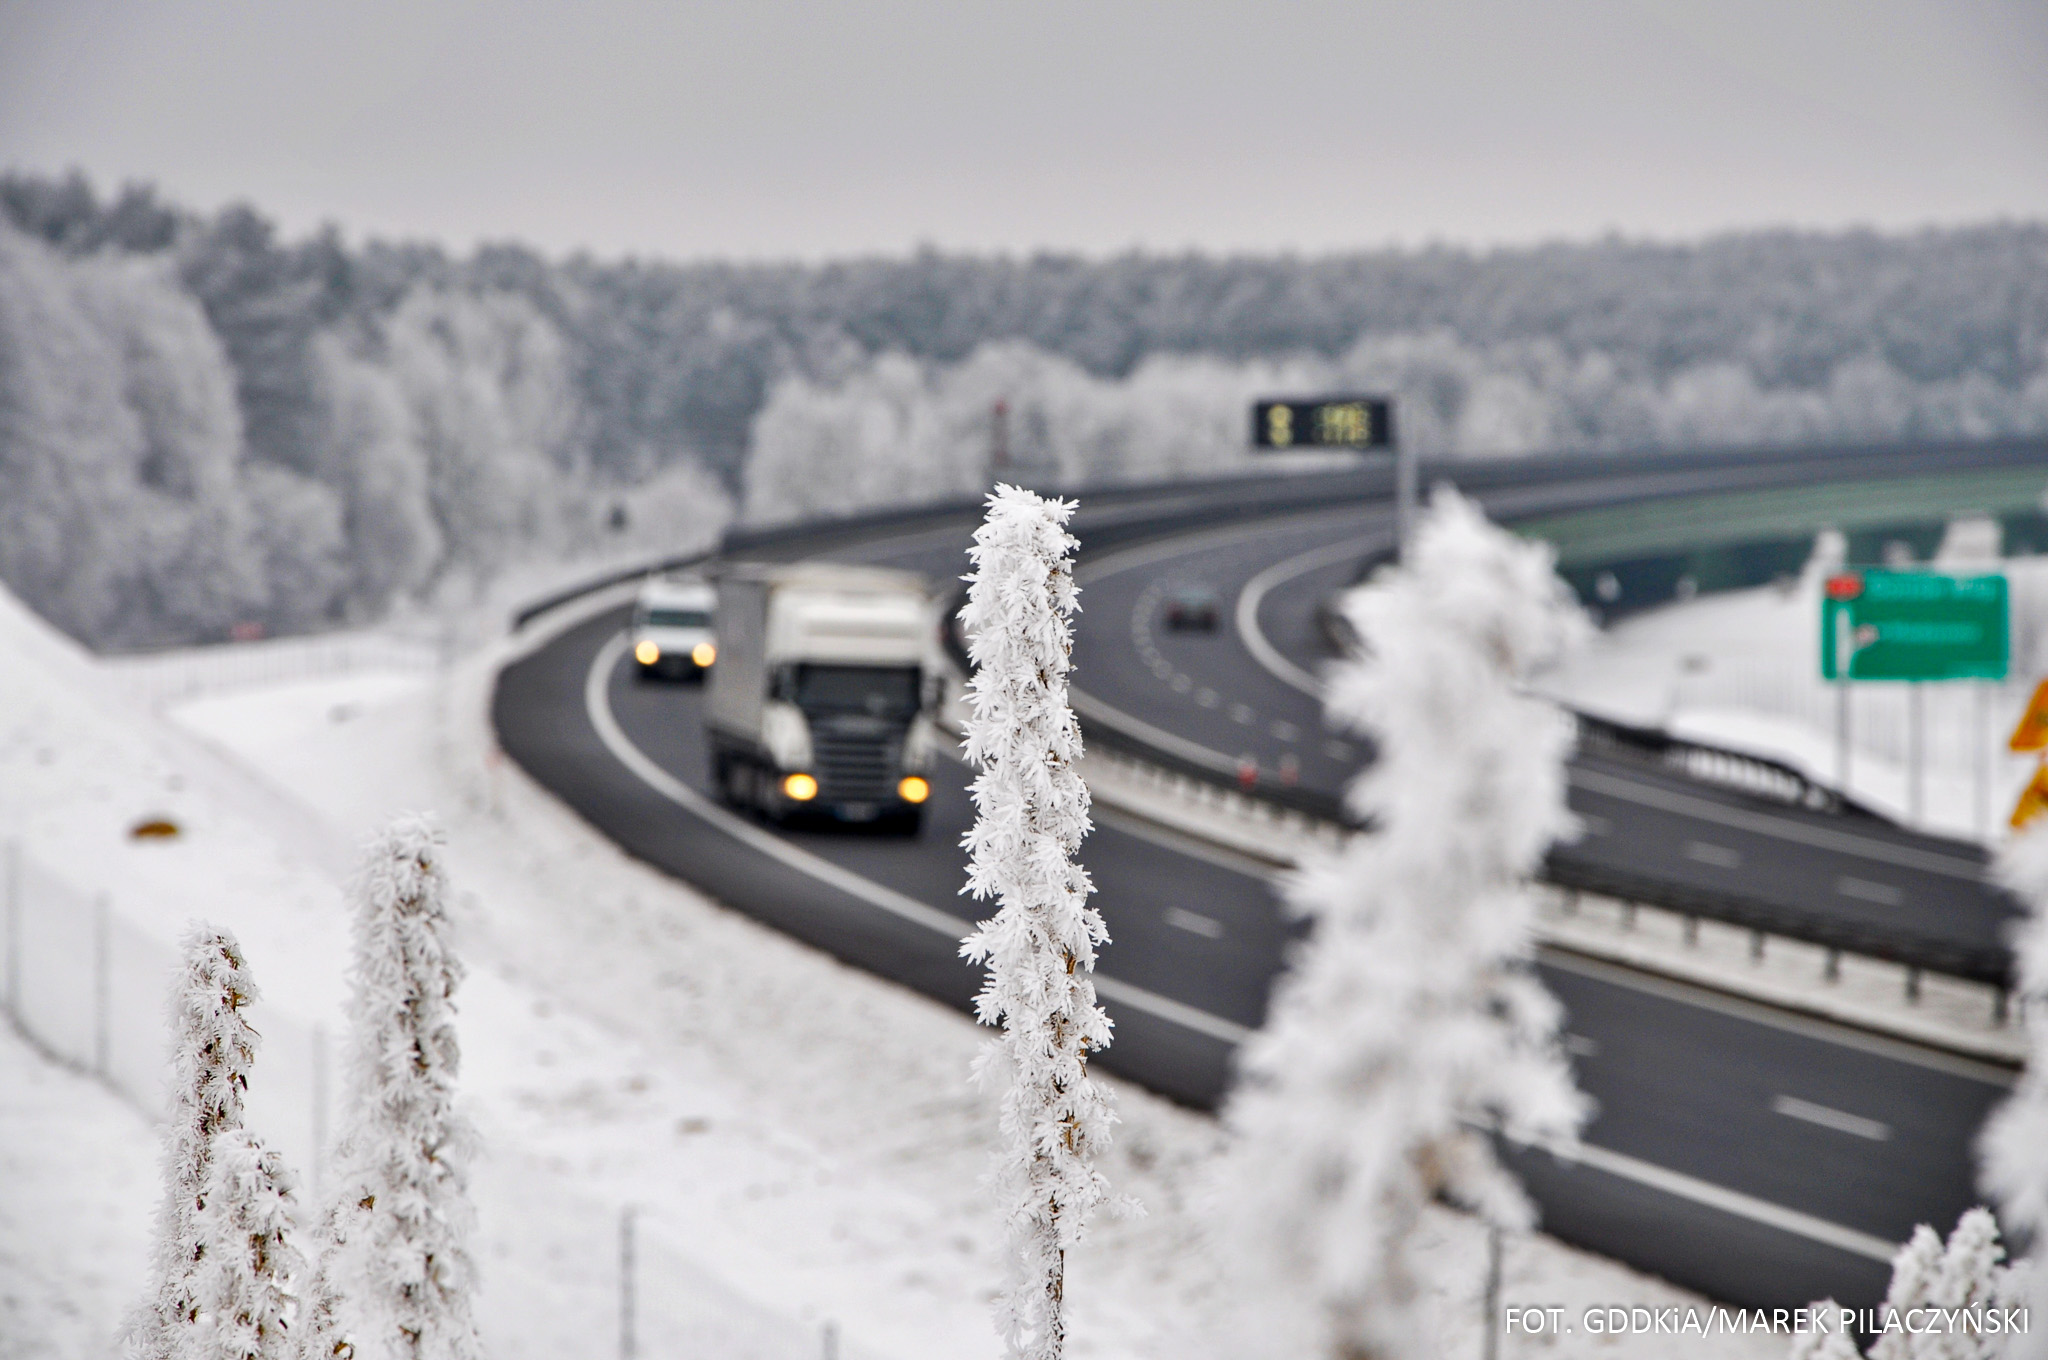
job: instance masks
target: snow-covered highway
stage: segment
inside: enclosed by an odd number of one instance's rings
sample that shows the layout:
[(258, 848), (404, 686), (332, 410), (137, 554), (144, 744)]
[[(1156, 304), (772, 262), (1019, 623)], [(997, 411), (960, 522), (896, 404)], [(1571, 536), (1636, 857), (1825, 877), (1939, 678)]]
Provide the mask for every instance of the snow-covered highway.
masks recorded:
[[(1561, 1168), (1540, 1153), (1522, 1160), (1551, 1230), (1722, 1297), (1760, 1303), (1875, 1296), (1885, 1278), (1878, 1259), (1918, 1221), (1949, 1221), (1973, 1199), (1969, 1140), (2010, 1079), (2005, 1068), (1556, 953), (1544, 972), (1571, 1012), (1582, 1083), (1603, 1105), (1585, 1164)], [(499, 736), (515, 759), (631, 852), (804, 939), (959, 1006), (974, 986), (949, 934), (970, 924), (956, 839), (968, 821), (963, 771), (940, 781), (922, 841), (768, 830), (711, 807), (694, 692), (639, 686), (617, 662), (619, 617), (598, 615), (505, 670), (495, 704)], [(1114, 938), (1102, 961), (1119, 1038), (1103, 1062), (1183, 1100), (1212, 1103), (1227, 1080), (1230, 1035), (1258, 1022), (1287, 940), (1263, 865), (1112, 814), (1089, 841), (1088, 858)], [(1079, 684), (1229, 758), (1249, 749), (1270, 769), (1292, 750), (1304, 785), (1332, 788), (1356, 756), (1320, 728), (1313, 698), (1274, 674), (1239, 633), (1167, 637), (1151, 626), (1163, 580), (1200, 579), (1233, 598), (1275, 563), (1321, 555), (1320, 575), (1355, 573), (1357, 556), (1323, 549), (1372, 531), (1356, 508), (1303, 517), (1299, 512), (1153, 544), (1084, 565)], [(954, 575), (968, 525), (923, 521), (836, 539), (830, 555)], [(1300, 668), (1314, 664), (1306, 600), (1326, 582), (1309, 569), (1253, 602), (1266, 644)], [(1606, 776), (1752, 817), (1760, 814), (1735, 795), (1624, 769)], [(1780, 836), (1795, 867), (1807, 867), (1820, 847)], [(1609, 823), (1622, 825), (1647, 800), (1620, 798)], [(1787, 1116), (1785, 1108), (1834, 1112), (1818, 1121)], [(1617, 838), (1654, 852), (1657, 840)]]

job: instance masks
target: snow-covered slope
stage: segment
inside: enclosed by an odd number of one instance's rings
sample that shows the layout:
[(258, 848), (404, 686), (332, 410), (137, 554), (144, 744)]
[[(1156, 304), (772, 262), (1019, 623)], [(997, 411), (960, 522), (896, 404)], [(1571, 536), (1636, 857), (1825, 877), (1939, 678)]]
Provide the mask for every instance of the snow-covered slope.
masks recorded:
[[(166, 942), (194, 915), (236, 930), (277, 1017), (337, 1025), (346, 935), (339, 876), (364, 832), (398, 810), (432, 811), (447, 827), (458, 936), (471, 973), (459, 996), (464, 1096), (486, 1144), (477, 1178), (481, 1325), (493, 1357), (587, 1357), (616, 1347), (619, 1211), (637, 1207), (641, 1355), (807, 1360), (833, 1322), (841, 1356), (916, 1360), (997, 1355), (986, 1301), (1000, 1279), (998, 1222), (979, 1185), (996, 1132), (993, 1102), (969, 1088), (966, 1070), (983, 1037), (968, 1019), (793, 942), (628, 859), (493, 755), (483, 714), (495, 657), (481, 654), (442, 674), (364, 672), (198, 698), (163, 720), (135, 705), (101, 668), (0, 594), (0, 838), (18, 837), (42, 865)], [(117, 1314), (140, 1287), (154, 1150), (146, 1124), (0, 1034), (0, 1356), (110, 1357)], [(1226, 1288), (1201, 1245), (1200, 1199), (1218, 1138), (1213, 1121), (1120, 1085), (1121, 1127), (1107, 1172), (1149, 1215), (1100, 1223), (1069, 1270), (1075, 1357), (1201, 1357)], [(1679, 1291), (1535, 1237), (1510, 1248), (1507, 1302), (1581, 1305), (1685, 1302)], [(1434, 1214), (1426, 1256), (1452, 1283), (1438, 1300), (1445, 1354), (1479, 1353), (1480, 1236), (1465, 1219)], [(252, 1119), (288, 1057), (272, 1032), (252, 1085)], [(175, 818), (186, 833), (175, 841), (130, 841), (128, 827), (146, 815)], [(1782, 1347), (1726, 1337), (1700, 1355), (1771, 1355)], [(1647, 1339), (1601, 1347), (1600, 1355), (1657, 1354)]]

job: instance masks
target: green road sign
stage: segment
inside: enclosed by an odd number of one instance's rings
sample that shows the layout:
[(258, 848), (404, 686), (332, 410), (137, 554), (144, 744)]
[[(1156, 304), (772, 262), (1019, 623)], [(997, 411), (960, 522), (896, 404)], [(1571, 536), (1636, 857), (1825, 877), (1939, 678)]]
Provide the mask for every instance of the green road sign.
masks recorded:
[(2003, 575), (1957, 576), (1931, 572), (1849, 569), (1829, 577), (1824, 585), (1821, 620), (1821, 675), (1831, 679), (1898, 681), (1934, 681), (1960, 679), (2005, 679), (2008, 667), (2008, 588)]

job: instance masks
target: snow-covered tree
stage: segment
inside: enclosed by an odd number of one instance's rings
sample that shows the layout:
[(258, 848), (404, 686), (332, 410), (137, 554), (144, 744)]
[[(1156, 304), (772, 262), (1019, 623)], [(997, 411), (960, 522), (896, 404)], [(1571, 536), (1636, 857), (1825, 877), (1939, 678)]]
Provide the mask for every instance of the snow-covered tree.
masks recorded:
[(129, 1355), (135, 1360), (175, 1360), (183, 1354), (201, 1309), (200, 1276), (208, 1264), (198, 1220), (206, 1201), (217, 1139), (242, 1127), (248, 1073), (259, 1041), (242, 1010), (258, 996), (236, 940), (226, 931), (195, 924), (181, 941), (182, 966), (171, 997), (172, 1069), (164, 1154), (164, 1194), (158, 1210), (147, 1297), (128, 1323)]
[[(1998, 1202), (2008, 1223), (2029, 1235), (2034, 1245), (2028, 1265), (2035, 1317), (2048, 1319), (2048, 825), (2038, 822), (2004, 848), (1996, 865), (1998, 877), (2030, 908), (2030, 917), (2015, 939), (2019, 1006), (2029, 1032), (2031, 1057), (2012, 1094), (1988, 1122), (1980, 1142), (1983, 1187)], [(2048, 1356), (2048, 1326), (2035, 1336), (2033, 1355)]]
[(980, 771), (971, 789), (978, 817), (962, 841), (970, 856), (967, 892), (1000, 905), (962, 944), (962, 955), (989, 968), (976, 1005), (980, 1021), (1004, 1029), (975, 1062), (976, 1080), (1001, 1089), (1001, 1143), (992, 1176), (1009, 1235), (1009, 1280), (997, 1304), (997, 1322), (1012, 1360), (1057, 1360), (1065, 1346), (1065, 1258), (1108, 1191), (1095, 1164), (1115, 1122), (1109, 1094), (1087, 1075), (1087, 1054), (1108, 1044), (1111, 1024), (1096, 1003), (1092, 974), (1098, 946), (1108, 940), (1104, 921), (1087, 900), (1094, 887), (1075, 857), (1089, 826), (1089, 793), (1076, 768), (1083, 744), (1067, 699), (1075, 596), (1070, 556), (1077, 543), (1064, 527), (1076, 506), (1002, 484), (989, 496), (986, 523), (975, 533), (968, 599), (962, 614), (975, 673), (970, 683), (966, 755)]
[(480, 1354), (471, 1308), (473, 1268), (466, 1245), (474, 1214), (468, 1198), (468, 1166), (476, 1138), (454, 1100), (460, 1057), (452, 998), (463, 973), (449, 946), (440, 834), (424, 818), (397, 819), (373, 839), (353, 889), (354, 929), (346, 1124), (337, 1151), (337, 1189), (324, 1223), (317, 1266), (307, 1288), (301, 1355), (324, 1357), (356, 1352), (390, 1360), (473, 1360)]
[(1552, 569), (1551, 550), (1500, 531), (1451, 489), (1439, 488), (1403, 567), (1385, 569), (1341, 604), (1363, 648), (1328, 675), (1328, 720), (1371, 736), (1378, 757), (1347, 791), (1348, 806), (1372, 828), (1296, 874), (1285, 897), (1312, 930), (1277, 986), (1266, 1027), (1246, 1045), (1226, 1115), (1235, 1143), (1224, 1173), (1222, 1239), (1242, 1254), (1243, 1316), (1255, 1317), (1258, 1353), (1382, 1358), (1419, 1354), (1412, 1236), (1426, 1204), (1440, 1194), (1503, 1227), (1526, 1226), (1532, 1214), (1516, 1182), (1495, 1162), (1486, 1129), (1523, 1143), (1568, 1143), (1586, 1112), (1555, 1041), (1561, 1010), (1531, 972), (1533, 905), (1526, 883), (1549, 844), (1572, 831), (1562, 767), (1573, 737), (1567, 716), (1517, 688), (1528, 672), (1573, 644), (1587, 626)]
[(206, 1249), (197, 1289), (200, 1321), (184, 1360), (287, 1360), (295, 1301), (291, 1287), (305, 1265), (293, 1243), (294, 1228), (293, 1179), (280, 1158), (242, 1128), (224, 1129), (213, 1141), (211, 1170), (196, 1228)]
[[(1982, 1207), (1965, 1211), (1946, 1243), (1931, 1226), (1920, 1224), (1894, 1257), (1890, 1285), (1876, 1318), (1878, 1335), (1868, 1352), (1869, 1360), (2011, 1360), (2035, 1353), (2024, 1349), (2029, 1337), (1976, 1328), (1961, 1321), (1937, 1328), (1907, 1318), (1916, 1309), (1963, 1310), (1978, 1316), (1993, 1309), (2019, 1306), (2019, 1273), (2003, 1265), (2004, 1254), (1996, 1219)], [(1840, 1323), (1842, 1310), (1830, 1299), (1811, 1306), (1818, 1324), (1794, 1342), (1791, 1360), (1862, 1360), (1854, 1338)]]

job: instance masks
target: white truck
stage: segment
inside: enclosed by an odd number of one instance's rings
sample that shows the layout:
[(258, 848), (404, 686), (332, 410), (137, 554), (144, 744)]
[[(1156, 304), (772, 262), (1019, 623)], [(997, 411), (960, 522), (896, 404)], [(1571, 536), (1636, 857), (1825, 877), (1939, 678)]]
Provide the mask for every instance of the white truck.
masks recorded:
[(842, 822), (879, 824), (913, 834), (920, 829), (939, 737), (934, 721), (939, 680), (935, 607), (921, 576), (888, 569), (820, 564), (736, 564), (716, 574), (719, 659), (709, 678), (704, 710), (717, 785), (728, 802), (782, 822), (798, 815), (823, 815)]
[(710, 670), (718, 653), (713, 627), (714, 591), (709, 582), (698, 576), (653, 575), (646, 579), (637, 593), (631, 627), (632, 651), (641, 678), (700, 679)]

